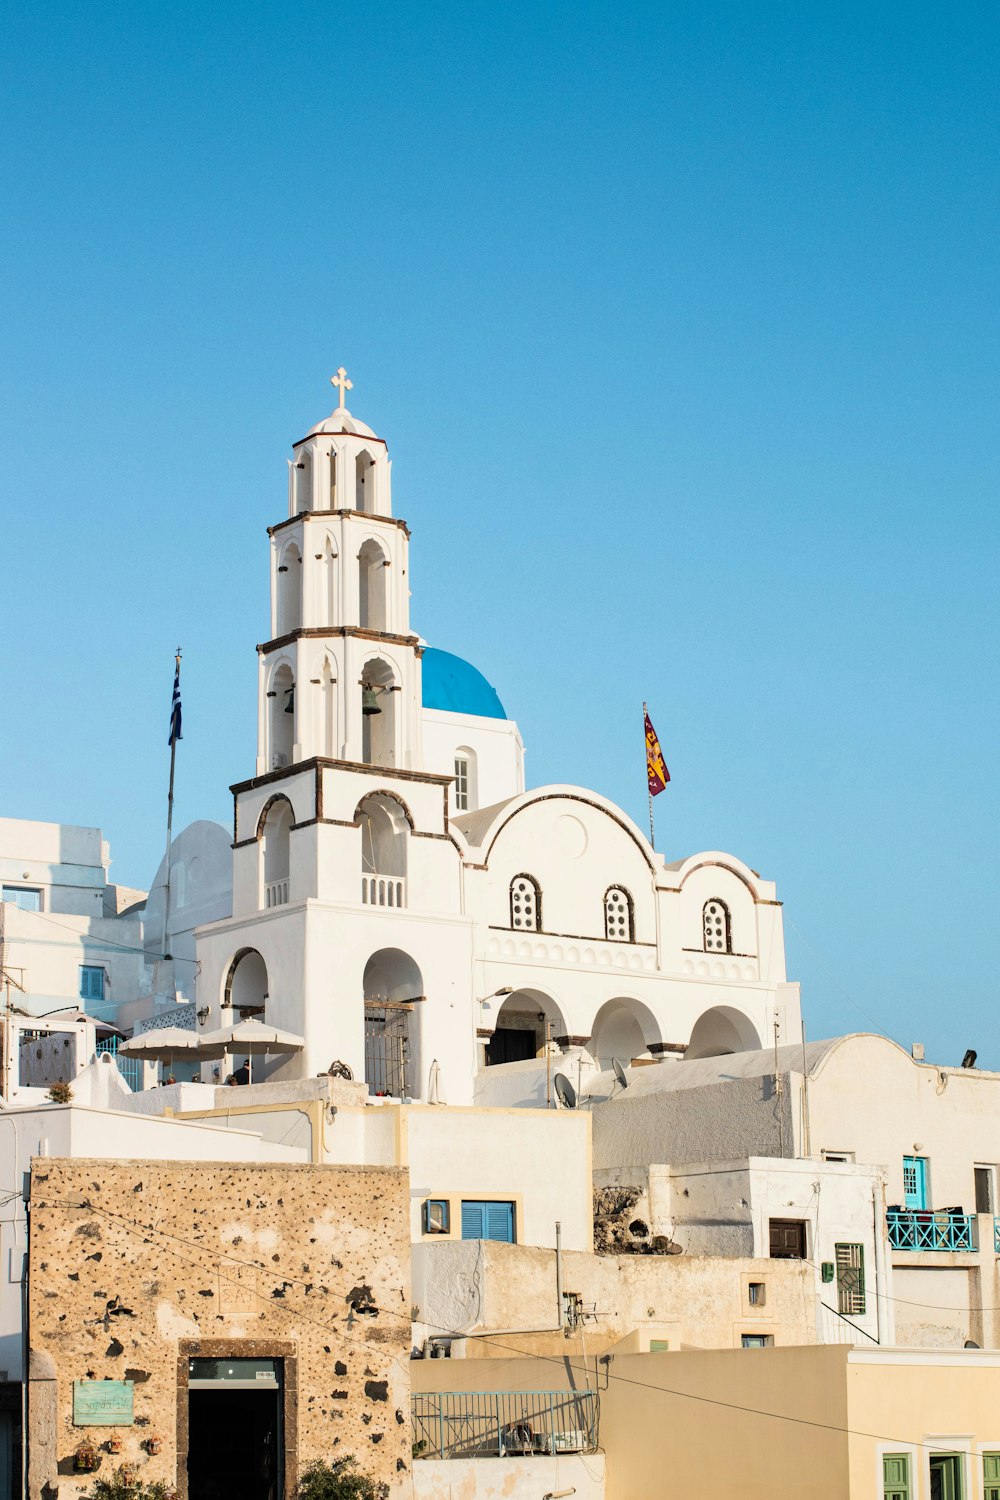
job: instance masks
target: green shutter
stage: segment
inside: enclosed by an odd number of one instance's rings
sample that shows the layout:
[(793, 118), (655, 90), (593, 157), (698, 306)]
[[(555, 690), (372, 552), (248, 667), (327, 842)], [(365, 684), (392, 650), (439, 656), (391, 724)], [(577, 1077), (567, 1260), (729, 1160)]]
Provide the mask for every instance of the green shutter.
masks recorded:
[(883, 1500), (910, 1500), (911, 1495), (910, 1484), (910, 1454), (883, 1454)]
[(1000, 1452), (989, 1452), (982, 1455), (983, 1462), (984, 1500), (1000, 1500)]
[(864, 1315), (866, 1308), (863, 1246), (858, 1244), (836, 1244), (835, 1252), (838, 1298), (838, 1312), (848, 1315)]

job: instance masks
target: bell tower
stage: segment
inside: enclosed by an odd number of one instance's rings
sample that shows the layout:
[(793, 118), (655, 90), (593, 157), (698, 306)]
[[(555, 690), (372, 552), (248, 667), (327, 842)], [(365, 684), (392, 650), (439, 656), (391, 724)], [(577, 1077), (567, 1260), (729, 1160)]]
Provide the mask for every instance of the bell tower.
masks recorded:
[(407, 770), (421, 770), (421, 640), (409, 628), (408, 526), (392, 515), (391, 466), (384, 441), (348, 411), (344, 399), (353, 386), (342, 366), (331, 381), (340, 396), (334, 412), (294, 445), (288, 465), (288, 518), (269, 528), (271, 552), (271, 616), (269, 640), (259, 647), (258, 777), (316, 757)]

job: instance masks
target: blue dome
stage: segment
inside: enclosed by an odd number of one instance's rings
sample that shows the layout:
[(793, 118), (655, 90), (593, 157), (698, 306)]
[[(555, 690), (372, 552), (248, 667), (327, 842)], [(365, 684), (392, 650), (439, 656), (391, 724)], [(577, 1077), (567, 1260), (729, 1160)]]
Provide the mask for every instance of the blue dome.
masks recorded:
[(481, 673), (467, 661), (451, 653), (435, 648), (426, 648), (422, 660), (422, 703), (425, 708), (505, 720), (507, 716), (496, 691)]

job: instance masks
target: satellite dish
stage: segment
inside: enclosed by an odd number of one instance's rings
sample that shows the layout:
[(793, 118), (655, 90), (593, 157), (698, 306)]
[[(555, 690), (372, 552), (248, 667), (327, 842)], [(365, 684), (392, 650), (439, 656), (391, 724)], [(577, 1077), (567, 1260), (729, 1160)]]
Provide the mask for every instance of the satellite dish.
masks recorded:
[(624, 1067), (618, 1058), (612, 1058), (612, 1067), (618, 1082), (624, 1090), (630, 1085)]
[(565, 1075), (557, 1072), (553, 1079), (553, 1086), (560, 1104), (567, 1109), (575, 1109), (577, 1105), (577, 1095), (573, 1085)]

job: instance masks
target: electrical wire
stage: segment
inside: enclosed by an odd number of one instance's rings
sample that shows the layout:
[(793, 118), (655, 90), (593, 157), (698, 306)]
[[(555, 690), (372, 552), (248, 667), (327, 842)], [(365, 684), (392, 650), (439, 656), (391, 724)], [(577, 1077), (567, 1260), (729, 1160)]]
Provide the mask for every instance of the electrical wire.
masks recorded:
[[(98, 948), (110, 948), (124, 952), (140, 954), (151, 960), (161, 960), (173, 957), (164, 953), (152, 952), (144, 947), (119, 943), (109, 938), (97, 937), (58, 921), (46, 913), (35, 911), (23, 911), (25, 915), (37, 918), (42, 921), (71, 933), (82, 941)], [(198, 960), (187, 958), (173, 958), (173, 962), (194, 964)], [(7, 944), (16, 944), (20, 939), (7, 935)]]
[[(917, 1447), (932, 1451), (952, 1451), (949, 1446), (912, 1438), (868, 1431), (779, 1412), (775, 1412), (639, 1380), (632, 1377), (612, 1374), (607, 1365), (606, 1380), (659, 1394), (775, 1421), (910, 1447)], [(137, 1226), (88, 1201), (54, 1200), (38, 1202), (37, 1208), (67, 1207), (92, 1212), (109, 1219), (127, 1232), (136, 1235), (158, 1234), (163, 1238), (175, 1240), (211, 1257), (212, 1253), (195, 1242), (160, 1229), (153, 1225)], [(547, 1355), (505, 1343), (497, 1337), (482, 1335), (478, 1340), (520, 1357), (575, 1370), (571, 1357), (563, 1355)], [(335, 1324), (321, 1322), (298, 1308), (280, 1307), (279, 1311), (311, 1323), (349, 1342), (370, 1348), (370, 1342), (353, 1338)], [(424, 1322), (439, 1334), (456, 1340), (465, 1337), (465, 1333)], [(227, 1278), (220, 1259), (214, 1259), (212, 1270), (222, 1279), (229, 1279), (246, 1291), (247, 1287), (236, 1278)], [(243, 1262), (225, 1257), (230, 1263), (260, 1270), (268, 1269), (259, 1262)], [(203, 1271), (205, 1267), (167, 1246), (177, 1257)], [(255, 1295), (273, 1309), (276, 1300), (249, 1288)], [(301, 1279), (281, 1274), (281, 1281), (309, 1285)], [(412, 1326), (411, 1320), (384, 1310), (387, 1316)], [(589, 1375), (585, 1367), (582, 1373), (589, 1383)]]

